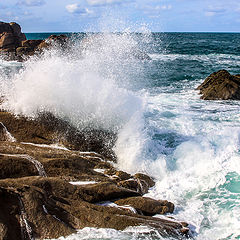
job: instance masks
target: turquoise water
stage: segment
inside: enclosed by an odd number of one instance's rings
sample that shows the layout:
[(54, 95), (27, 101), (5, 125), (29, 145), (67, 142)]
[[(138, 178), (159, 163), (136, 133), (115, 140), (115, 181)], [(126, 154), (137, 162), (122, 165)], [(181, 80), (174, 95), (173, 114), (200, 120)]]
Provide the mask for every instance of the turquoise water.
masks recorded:
[[(208, 101), (200, 100), (196, 87), (212, 72), (225, 68), (232, 74), (240, 74), (240, 34), (220, 33), (162, 33), (140, 34), (97, 34), (83, 53), (78, 40), (87, 34), (74, 34), (74, 45), (70, 52), (64, 53), (55, 50), (44, 54), (38, 59), (33, 59), (23, 64), (1, 62), (1, 78), (6, 94), (10, 96), (7, 107), (14, 112), (34, 116), (38, 111), (47, 110), (70, 121), (81, 129), (88, 126), (118, 131), (118, 139), (114, 150), (118, 157), (118, 167), (131, 173), (139, 171), (145, 172), (154, 177), (157, 183), (147, 195), (157, 199), (167, 199), (173, 201), (176, 207), (173, 217), (190, 223), (192, 239), (201, 240), (240, 239), (240, 111), (240, 101)], [(138, 229), (131, 229), (124, 232), (109, 230), (86, 229), (68, 239), (162, 239), (156, 234), (146, 236)], [(149, 54), (152, 60), (144, 61), (131, 58), (129, 49), (139, 49)], [(27, 34), (28, 39), (47, 38), (51, 33)], [(10, 74), (16, 71), (16, 75)]]

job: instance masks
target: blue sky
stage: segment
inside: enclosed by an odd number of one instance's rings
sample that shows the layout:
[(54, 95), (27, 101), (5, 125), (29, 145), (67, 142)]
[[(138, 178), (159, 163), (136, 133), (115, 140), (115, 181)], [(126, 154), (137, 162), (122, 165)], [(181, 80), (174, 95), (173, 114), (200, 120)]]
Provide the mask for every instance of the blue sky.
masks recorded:
[(68, 32), (91, 31), (102, 31), (106, 30), (117, 31), (121, 31), (127, 29), (130, 31), (140, 31), (144, 29), (159, 32), (165, 31), (190, 32), (200, 31), (201, 32), (240, 32), (240, 0), (144, 0), (0, 0), (0, 20), (5, 22), (16, 21), (21, 25), (24, 32)]

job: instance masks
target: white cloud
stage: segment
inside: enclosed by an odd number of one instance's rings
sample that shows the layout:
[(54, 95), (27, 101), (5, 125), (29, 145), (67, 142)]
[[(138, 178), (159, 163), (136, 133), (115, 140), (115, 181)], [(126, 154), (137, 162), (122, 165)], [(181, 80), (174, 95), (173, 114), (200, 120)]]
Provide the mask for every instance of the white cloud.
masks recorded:
[(216, 15), (216, 12), (211, 11), (207, 11), (206, 13), (205, 11), (205, 16), (211, 17)]
[(45, 0), (22, 0), (18, 2), (18, 5), (33, 6), (41, 6), (45, 4), (46, 3)]
[(92, 6), (96, 6), (107, 5), (114, 4), (118, 4), (126, 2), (126, 0), (87, 0), (87, 3)]
[(227, 10), (228, 9), (220, 6), (209, 6), (207, 10), (205, 12), (205, 16), (211, 17), (213, 16), (222, 14), (226, 12)]
[(92, 12), (94, 11), (87, 9), (89, 8), (83, 8), (78, 4), (69, 4), (71, 5), (67, 5), (66, 8), (68, 12), (73, 14), (86, 15), (94, 13)]
[(172, 5), (160, 5), (162, 6), (159, 5), (155, 7), (155, 10), (168, 10), (172, 9)]

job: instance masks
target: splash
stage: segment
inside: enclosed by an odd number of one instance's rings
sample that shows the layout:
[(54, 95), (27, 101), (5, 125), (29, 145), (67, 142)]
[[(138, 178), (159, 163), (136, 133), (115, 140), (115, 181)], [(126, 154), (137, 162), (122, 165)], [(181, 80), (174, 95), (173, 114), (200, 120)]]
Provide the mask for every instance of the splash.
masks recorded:
[(2, 88), (5, 100), (3, 104), (4, 108), (16, 114), (22, 114), (29, 117), (36, 117), (39, 113), (46, 112), (51, 112), (56, 116), (67, 120), (80, 129), (91, 128), (104, 129), (116, 131), (120, 128), (137, 112), (141, 111), (143, 104), (142, 99), (135, 93), (125, 86), (130, 86), (130, 78), (141, 71), (141, 60), (137, 59), (134, 55), (139, 50), (137, 41), (129, 34), (106, 34), (89, 35), (81, 41), (75, 39), (74, 43), (67, 49), (63, 52), (56, 48), (45, 52), (40, 56), (30, 58), (27, 62), (23, 63), (22, 69), (16, 74), (5, 80)]

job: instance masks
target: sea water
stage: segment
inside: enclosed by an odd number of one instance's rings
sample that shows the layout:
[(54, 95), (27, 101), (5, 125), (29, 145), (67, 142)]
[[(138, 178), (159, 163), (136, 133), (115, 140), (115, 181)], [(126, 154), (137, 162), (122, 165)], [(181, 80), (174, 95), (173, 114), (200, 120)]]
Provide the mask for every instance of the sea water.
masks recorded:
[[(81, 39), (87, 34), (74, 34), (71, 48), (63, 52), (56, 48), (34, 57), (23, 63), (0, 61), (0, 91), (6, 100), (3, 107), (15, 113), (33, 117), (44, 111), (49, 111), (57, 116), (69, 121), (80, 129), (99, 128), (115, 132), (119, 135), (114, 150), (118, 157), (118, 167), (130, 173), (143, 172), (155, 177), (156, 185), (145, 195), (157, 199), (166, 199), (175, 203), (176, 208), (172, 216), (177, 219), (187, 221), (190, 225), (192, 238), (199, 240), (215, 240), (240, 239), (240, 110), (240, 101), (202, 101), (195, 88), (211, 73), (224, 68), (232, 74), (240, 74), (240, 34), (220, 33), (148, 33), (144, 34), (130, 33), (104, 34), (91, 34), (89, 42), (81, 43)], [(164, 239), (155, 231), (141, 226), (120, 231), (109, 229), (86, 228), (64, 239)], [(151, 60), (138, 59), (133, 51), (142, 51), (150, 56)], [(51, 34), (27, 34), (28, 39), (45, 38)]]

